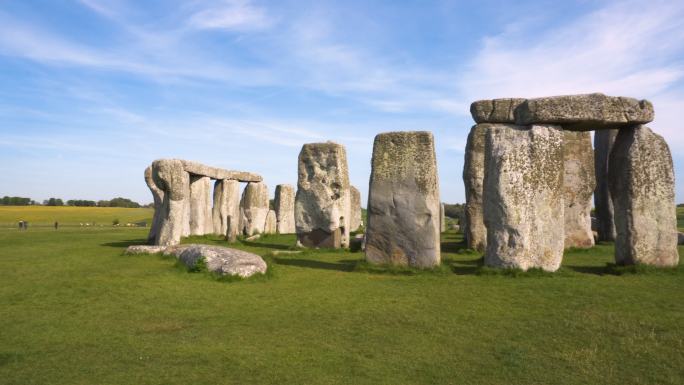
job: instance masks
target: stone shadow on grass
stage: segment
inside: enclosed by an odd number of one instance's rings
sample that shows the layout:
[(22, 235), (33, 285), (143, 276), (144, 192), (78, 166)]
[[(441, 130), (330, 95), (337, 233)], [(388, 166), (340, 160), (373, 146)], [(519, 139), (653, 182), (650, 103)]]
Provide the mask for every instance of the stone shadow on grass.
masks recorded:
[(350, 272), (354, 270), (358, 260), (341, 260), (336, 263), (316, 260), (296, 258), (282, 258), (274, 257), (273, 259), (276, 264), (283, 265), (317, 269), (341, 271), (346, 272)]
[(117, 241), (102, 243), (101, 246), (111, 247), (116, 248), (127, 248), (128, 246), (137, 245), (147, 245), (147, 239), (130, 239), (132, 240), (127, 240)]

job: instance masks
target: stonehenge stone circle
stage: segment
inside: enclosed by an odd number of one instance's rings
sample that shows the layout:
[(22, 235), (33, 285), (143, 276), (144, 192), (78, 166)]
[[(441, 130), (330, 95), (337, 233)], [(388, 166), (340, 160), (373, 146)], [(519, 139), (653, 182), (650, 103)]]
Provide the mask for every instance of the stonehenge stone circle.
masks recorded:
[(331, 142), (324, 143), (312, 143), (303, 145), (298, 158), (298, 187), (295, 198), (295, 220), (298, 243), (306, 247), (312, 247), (345, 248), (349, 247), (349, 235), (351, 224), (350, 216), (351, 198), (346, 151), (343, 145)]
[(485, 139), (486, 152), (483, 202), (484, 222), (487, 229), (487, 242), (484, 262), (487, 266), (523, 269), (538, 268), (548, 271), (556, 271), (560, 266), (564, 250), (563, 153), (563, 131), (560, 126), (548, 125), (519, 126), (501, 124), (493, 125), (488, 129)]
[(482, 252), (486, 249), (486, 245), (487, 231), (484, 223), (482, 203), (484, 176), (485, 169), (484, 165), (485, 157), (485, 136), (487, 131), (493, 124), (478, 124), (472, 127), (467, 139), (464, 162), (463, 177), (465, 187), (466, 203), (464, 209), (464, 220), (460, 223), (467, 246), (472, 249)]
[(274, 205), (277, 222), (277, 233), (282, 234), (295, 234), (295, 217), (294, 213), (295, 197), (295, 192), (294, 187), (288, 184), (281, 184), (276, 186), (274, 201)]
[(244, 217), (243, 230), (244, 235), (249, 236), (257, 234), (263, 234), (265, 229), (266, 219), (269, 212), (269, 197), (267, 185), (261, 182), (250, 182), (244, 189), (240, 205), (241, 211)]
[(211, 207), (209, 196), (211, 185), (211, 178), (204, 176), (190, 176), (190, 235), (203, 235), (213, 233), (213, 225)]
[[(160, 246), (170, 246), (179, 244), (182, 237), (192, 234), (207, 234), (215, 232), (212, 208), (212, 201), (210, 197), (211, 179), (235, 182), (259, 182), (263, 179), (259, 175), (247, 172), (227, 170), (206, 166), (196, 162), (176, 159), (160, 159), (152, 162), (145, 172), (145, 180), (152, 193), (155, 203), (155, 210), (153, 222), (148, 237), (148, 244)], [(219, 211), (224, 206), (218, 205)]]
[(377, 135), (374, 142), (369, 190), (365, 253), (367, 261), (371, 263), (409, 266), (419, 268), (430, 268), (440, 264), (440, 201), (436, 160), (433, 135), (429, 132), (390, 132)]
[[(485, 264), (494, 266), (556, 270), (560, 264), (563, 244), (567, 247), (591, 247), (595, 240), (616, 240), (615, 259), (618, 264), (646, 264), (658, 266), (672, 266), (678, 264), (676, 216), (674, 201), (674, 175), (670, 150), (662, 138), (643, 125), (654, 118), (654, 110), (650, 101), (594, 94), (526, 99), (513, 98), (476, 101), (471, 106), (471, 114), (478, 124), (471, 130), (465, 156), (464, 177), (466, 188), (466, 239), (471, 238), (472, 229), (481, 204), (487, 231)], [(595, 183), (598, 232), (594, 237), (591, 226), (590, 207), (591, 189)], [(480, 152), (484, 151), (484, 189), (477, 189)], [(596, 130), (593, 175), (589, 134), (584, 131)], [(485, 139), (484, 145), (478, 145), (478, 129)]]
[(239, 228), (234, 224), (238, 224), (240, 212), (240, 183), (235, 180), (221, 179), (215, 181), (214, 188), (212, 213), (213, 223), (213, 234), (225, 235), (228, 240), (238, 235)]
[(275, 210), (269, 210), (266, 217), (265, 221), (264, 230), (264, 234), (276, 234), (277, 230), (277, 218)]
[(674, 195), (674, 173), (671, 155), (668, 145), (662, 137), (654, 133), (645, 125), (621, 129), (617, 136), (609, 161), (609, 184), (614, 206), (616, 231), (615, 258), (617, 264), (645, 264), (657, 266), (677, 266), (679, 259), (677, 247), (678, 235)]
[(350, 208), (351, 206), (350, 222), (351, 220), (350, 230), (354, 231), (358, 230), (362, 223), (361, 195), (359, 190), (355, 186), (350, 186), (351, 201)]
[(565, 223), (565, 248), (575, 247), (580, 248), (591, 248), (595, 245), (591, 225), (592, 198), (596, 183), (594, 172), (594, 157), (590, 132), (574, 131), (564, 131), (563, 147), (564, 159), (564, 199), (565, 209), (564, 213)]
[(600, 241), (614, 241), (616, 235), (614, 221), (614, 212), (612, 199), (610, 193), (608, 181), (608, 164), (609, 156), (619, 130), (615, 129), (608, 129), (594, 131), (594, 149), (595, 165), (596, 187), (594, 194), (595, 215), (597, 220), (597, 226), (596, 230)]

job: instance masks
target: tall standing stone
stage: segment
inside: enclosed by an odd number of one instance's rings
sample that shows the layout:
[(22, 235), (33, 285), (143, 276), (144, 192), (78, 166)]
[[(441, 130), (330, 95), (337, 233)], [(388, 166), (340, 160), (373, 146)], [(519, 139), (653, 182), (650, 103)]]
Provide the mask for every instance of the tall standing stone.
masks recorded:
[(445, 204), (443, 202), (440, 206), (440, 232), (445, 232), (447, 227), (446, 224), (445, 208)]
[(264, 233), (265, 222), (269, 211), (269, 197), (267, 185), (262, 182), (248, 183), (243, 192), (240, 206), (243, 217), (243, 222), (244, 234), (248, 236)]
[(277, 233), (282, 234), (295, 234), (295, 216), (294, 212), (295, 198), (295, 192), (293, 186), (286, 184), (276, 185), (274, 201), (274, 206), (277, 222)]
[(463, 178), (465, 186), (466, 203), (464, 209), (465, 222), (460, 224), (468, 247), (482, 252), (486, 249), (487, 239), (487, 230), (484, 223), (483, 210), (483, 187), (485, 167), (485, 138), (487, 130), (494, 125), (486, 124), (478, 124), (472, 127), (467, 140), (463, 173)]
[(374, 142), (368, 204), (368, 220), (366, 234), (366, 258), (370, 263), (381, 264), (404, 265), (420, 268), (430, 268), (440, 264), (440, 203), (438, 179), (433, 135), (429, 132), (391, 132), (377, 135)]
[(152, 222), (148, 236), (148, 244), (155, 244), (163, 219), (164, 211), (162, 207), (164, 198), (164, 191), (157, 186), (154, 181), (152, 166), (148, 166), (145, 170), (144, 174), (145, 180), (153, 196), (154, 208), (154, 213)]
[(594, 173), (594, 157), (590, 132), (570, 131), (564, 131), (563, 149), (564, 157), (564, 198), (565, 208), (564, 212), (565, 224), (565, 248), (575, 247), (580, 248), (589, 248), (594, 246), (594, 239), (591, 227), (591, 219), (592, 197), (595, 188), (596, 180)]
[(212, 184), (210, 177), (191, 175), (190, 180), (190, 231), (191, 235), (203, 235), (213, 233), (213, 228), (211, 208), (211, 204), (209, 198), (210, 189)]
[(331, 142), (305, 144), (301, 149), (298, 160), (298, 188), (295, 199), (295, 215), (296, 231), (299, 243), (307, 247), (325, 247), (336, 248), (349, 246), (350, 218), (351, 197), (346, 152), (344, 146)]
[[(238, 235), (238, 227), (234, 225), (229, 226), (229, 223), (235, 224), (239, 221), (240, 183), (235, 180), (227, 180), (216, 180), (214, 186), (212, 215), (213, 221), (213, 226), (214, 234), (223, 235), (230, 239)], [(227, 234), (230, 229), (231, 234)]]
[(350, 216), (351, 226), (350, 231), (357, 231), (362, 224), (361, 195), (360, 192), (355, 186), (350, 186), (351, 201), (350, 208), (351, 212)]
[(658, 266), (677, 266), (679, 259), (677, 247), (677, 226), (674, 187), (674, 175), (672, 159), (668, 145), (661, 136), (652, 132), (650, 128), (643, 126), (635, 126), (621, 129), (617, 136), (609, 160), (609, 181), (611, 195), (613, 199), (616, 231), (615, 258), (617, 264), (644, 264)]
[(549, 271), (556, 271), (560, 266), (564, 250), (563, 147), (563, 131), (561, 127), (549, 125), (518, 126), (507, 124), (495, 124), (488, 129), (485, 140), (486, 153), (483, 204), (484, 220), (487, 230), (487, 244), (484, 260), (487, 266), (523, 269), (538, 268)]
[(599, 130), (594, 132), (594, 151), (595, 165), (596, 187), (594, 195), (594, 199), (595, 213), (598, 224), (597, 231), (599, 241), (614, 241), (615, 237), (614, 210), (608, 182), (609, 157), (619, 130), (615, 129)]
[(275, 210), (269, 210), (266, 217), (265, 221), (264, 230), (264, 234), (275, 234), (277, 230), (277, 219)]
[(162, 160), (154, 161), (152, 165), (152, 178), (155, 185), (164, 192), (160, 210), (160, 224), (155, 236), (154, 245), (167, 246), (179, 244), (184, 231), (185, 223), (186, 204), (189, 199), (189, 174), (184, 170), (182, 161), (166, 159)]

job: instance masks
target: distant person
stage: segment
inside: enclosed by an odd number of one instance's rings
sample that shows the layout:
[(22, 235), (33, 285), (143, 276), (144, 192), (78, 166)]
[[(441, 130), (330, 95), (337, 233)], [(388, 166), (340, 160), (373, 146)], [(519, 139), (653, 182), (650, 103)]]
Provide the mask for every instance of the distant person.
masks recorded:
[(58, 230), (59, 224), (56, 220), (54, 223), (54, 226), (55, 230)]
[(26, 221), (23, 221), (24, 230), (27, 230), (28, 228), (28, 224), (30, 224)]
[(24, 223), (23, 221), (19, 221), (18, 226), (19, 224), (19, 229), (20, 231), (24, 229)]

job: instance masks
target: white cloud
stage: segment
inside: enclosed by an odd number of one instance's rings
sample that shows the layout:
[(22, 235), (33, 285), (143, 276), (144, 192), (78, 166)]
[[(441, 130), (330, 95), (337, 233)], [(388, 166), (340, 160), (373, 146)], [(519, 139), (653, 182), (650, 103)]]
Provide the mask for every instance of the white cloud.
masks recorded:
[(269, 16), (264, 8), (254, 5), (251, 1), (245, 0), (225, 0), (208, 6), (192, 15), (189, 19), (189, 26), (199, 29), (219, 29), (233, 31), (249, 31), (265, 29), (269, 27), (273, 24), (273, 19)]

